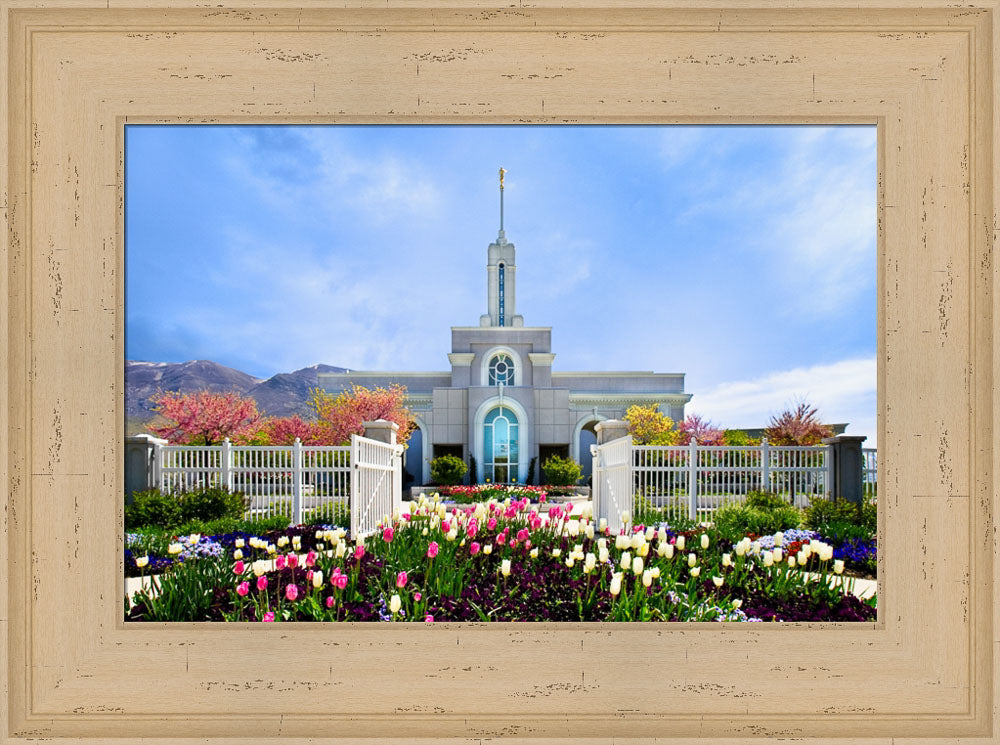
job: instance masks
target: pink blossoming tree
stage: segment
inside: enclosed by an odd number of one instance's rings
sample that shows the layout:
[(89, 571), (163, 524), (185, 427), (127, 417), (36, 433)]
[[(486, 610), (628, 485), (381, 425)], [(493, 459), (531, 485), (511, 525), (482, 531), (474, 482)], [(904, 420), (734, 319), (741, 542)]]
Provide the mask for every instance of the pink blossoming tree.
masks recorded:
[(183, 394), (175, 392), (160, 393), (151, 398), (155, 409), (167, 420), (165, 424), (152, 428), (153, 433), (175, 444), (210, 445), (217, 444), (227, 437), (236, 440), (253, 431), (261, 419), (254, 400), (242, 397), (235, 393), (214, 393), (203, 390), (192, 393)]

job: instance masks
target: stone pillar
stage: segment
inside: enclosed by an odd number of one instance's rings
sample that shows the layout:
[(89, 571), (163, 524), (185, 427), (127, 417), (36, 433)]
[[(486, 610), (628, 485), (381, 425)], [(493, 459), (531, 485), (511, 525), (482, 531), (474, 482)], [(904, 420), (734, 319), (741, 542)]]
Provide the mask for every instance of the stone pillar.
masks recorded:
[(158, 486), (158, 480), (155, 471), (157, 448), (168, 444), (167, 440), (158, 438), (146, 433), (125, 437), (125, 458), (124, 481), (126, 500), (131, 500), (132, 492), (152, 489)]
[(364, 436), (370, 439), (394, 445), (396, 444), (396, 433), (400, 427), (397, 424), (383, 419), (372, 421), (363, 422), (364, 432)]
[(602, 445), (629, 435), (629, 426), (626, 422), (619, 420), (605, 420), (595, 424), (595, 431), (597, 435), (597, 444)]
[(866, 436), (840, 435), (823, 439), (822, 443), (829, 447), (828, 454), (832, 461), (830, 493), (832, 499), (843, 499), (860, 505), (863, 500), (863, 469), (862, 442), (866, 440)]

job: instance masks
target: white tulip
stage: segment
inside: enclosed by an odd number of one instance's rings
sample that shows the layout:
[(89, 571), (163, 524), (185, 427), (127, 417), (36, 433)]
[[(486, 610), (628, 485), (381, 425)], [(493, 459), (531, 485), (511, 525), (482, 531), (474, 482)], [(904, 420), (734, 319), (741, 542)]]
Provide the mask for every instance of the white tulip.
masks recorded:
[(239, 560), (243, 558), (243, 553), (240, 549), (236, 549), (233, 553), (233, 557), (235, 560)]
[(648, 555), (650, 547), (650, 544), (644, 542), (640, 547), (638, 551), (639, 555), (643, 557), (649, 556)]
[(538, 557), (539, 549), (536, 547), (530, 550), (529, 554), (531, 558), (536, 558)]
[(591, 552), (586, 553), (584, 561), (585, 561), (584, 571), (588, 573), (594, 569), (596, 565), (597, 561), (597, 557)]
[(721, 587), (724, 583), (724, 578), (719, 576), (712, 576), (712, 580), (714, 584), (717, 588)]
[(563, 551), (559, 548), (553, 549), (552, 554), (553, 558), (560, 558)]
[(183, 551), (183, 545), (179, 543), (173, 543), (168, 546), (168, 554), (174, 555), (179, 554)]
[(612, 596), (616, 596), (621, 592), (622, 579), (623, 575), (619, 572), (614, 574), (610, 582), (609, 591)]
[(501, 574), (505, 577), (510, 575), (511, 569), (511, 563), (510, 559), (504, 559), (501, 564)]
[(701, 568), (699, 567), (695, 567), (690, 569), (690, 575), (693, 577), (698, 577), (700, 574)]
[(784, 538), (783, 532), (779, 532), (774, 535), (774, 546), (778, 547), (782, 547)]
[(629, 548), (631, 544), (629, 537), (623, 534), (618, 534), (615, 539), (615, 548), (621, 550)]
[(135, 559), (136, 566), (139, 568), (142, 568), (148, 565), (149, 561), (148, 555), (140, 557)]
[(313, 587), (317, 589), (323, 586), (323, 572), (319, 570), (314, 570), (312, 578), (312, 583)]
[(661, 526), (656, 534), (659, 541), (662, 542), (666, 542), (667, 538), (666, 529)]
[(722, 566), (728, 567), (732, 565), (732, 561), (731, 554), (725, 552), (722, 556)]
[(482, 550), (485, 555), (487, 555), (491, 554), (493, 549), (493, 545), (492, 544), (488, 544), (484, 546)]
[(754, 555), (759, 555), (761, 551), (761, 544), (757, 541), (752, 542), (752, 551)]
[(634, 550), (638, 550), (645, 542), (645, 536), (640, 532), (633, 534), (629, 543), (629, 547)]
[(620, 559), (620, 565), (623, 570), (627, 570), (630, 565), (631, 561), (631, 556), (629, 551), (624, 551)]
[(783, 557), (783, 553), (781, 549), (776, 547), (771, 551), (772, 555), (775, 562), (781, 562)]
[(700, 544), (702, 549), (708, 549), (710, 541), (708, 535), (703, 533), (700, 539)]
[(652, 573), (651, 574), (654, 579), (658, 579), (660, 576), (660, 568), (656, 566), (655, 566), (648, 570)]
[(269, 569), (270, 562), (263, 560), (258, 560), (253, 562), (252, 567), (253, 572), (255, 576), (259, 577), (266, 573)]
[(840, 575), (844, 570), (845, 565), (843, 560), (836, 560), (834, 563), (834, 573)]
[(640, 575), (643, 571), (644, 567), (644, 563), (642, 558), (637, 556), (633, 559), (632, 564), (632, 572), (636, 575)]
[(571, 520), (566, 523), (566, 531), (569, 537), (575, 537), (579, 535), (580, 529), (580, 524), (578, 520)]
[(346, 545), (343, 541), (337, 544), (335, 554), (337, 558), (341, 558), (345, 555), (346, 551)]
[(606, 518), (601, 518), (599, 522), (598, 528), (602, 533), (607, 527), (607, 522)]
[(684, 550), (685, 546), (685, 536), (681, 535), (676, 537), (675, 546), (677, 550)]
[(651, 570), (645, 570), (642, 574), (642, 583), (644, 587), (650, 587), (652, 583), (653, 576)]
[(771, 567), (774, 563), (774, 557), (771, 552), (767, 552), (763, 554), (763, 562), (766, 567)]
[(401, 600), (399, 594), (394, 594), (391, 598), (389, 604), (389, 608), (390, 612), (394, 615), (398, 613), (401, 607)]
[(743, 601), (740, 599), (736, 599), (731, 601), (732, 605), (734, 609), (738, 609), (741, 608)]
[(237, 548), (241, 548), (245, 546), (245, 542), (244, 539), (236, 539), (233, 545)]
[(695, 553), (689, 553), (688, 558), (688, 563), (689, 567), (694, 567), (697, 563), (697, 557)]
[(599, 561), (603, 564), (607, 562), (609, 558), (609, 551), (607, 547), (599, 547)]
[(567, 557), (564, 563), (567, 568), (571, 568), (574, 566), (575, 562), (574, 556), (571, 554), (567, 556)]
[(796, 559), (794, 555), (790, 555), (789, 554), (787, 562), (790, 568), (794, 568), (796, 565)]
[(652, 526), (646, 527), (645, 536), (645, 540), (651, 542), (655, 534), (655, 530)]
[(593, 539), (595, 534), (594, 528), (593, 524), (588, 522), (586, 525), (584, 533), (588, 539)]

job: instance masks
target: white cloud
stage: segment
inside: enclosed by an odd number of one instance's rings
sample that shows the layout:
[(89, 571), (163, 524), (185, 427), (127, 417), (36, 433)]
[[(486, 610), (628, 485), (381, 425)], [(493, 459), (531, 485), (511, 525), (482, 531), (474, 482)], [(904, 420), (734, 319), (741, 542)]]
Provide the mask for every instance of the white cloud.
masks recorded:
[(876, 360), (872, 357), (842, 360), (834, 363), (776, 371), (754, 379), (722, 383), (703, 393), (696, 393), (687, 407), (687, 413), (696, 413), (726, 427), (743, 427), (752, 428), (766, 426), (771, 417), (803, 400), (818, 408), (821, 418), (828, 423), (849, 423), (847, 433), (867, 436), (866, 446), (874, 447), (877, 435), (876, 424)]

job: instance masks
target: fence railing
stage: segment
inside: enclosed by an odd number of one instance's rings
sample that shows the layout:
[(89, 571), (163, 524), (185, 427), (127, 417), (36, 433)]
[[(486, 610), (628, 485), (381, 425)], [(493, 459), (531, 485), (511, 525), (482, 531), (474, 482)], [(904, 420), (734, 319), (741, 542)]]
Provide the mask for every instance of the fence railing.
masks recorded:
[[(592, 448), (595, 515), (606, 518), (611, 526), (621, 510), (633, 511), (632, 497), (648, 501), (653, 506), (665, 509), (667, 515), (684, 516), (692, 520), (705, 519), (717, 508), (743, 500), (750, 491), (765, 490), (784, 496), (792, 505), (805, 508), (816, 497), (827, 498), (832, 488), (833, 478), (830, 445), (804, 446), (773, 446), (764, 441), (758, 446), (703, 446), (694, 442), (686, 446), (632, 446), (631, 438), (623, 437)], [(862, 481), (865, 497), (875, 498), (877, 479), (877, 458), (875, 449), (864, 449)], [(624, 487), (616, 482), (623, 457), (631, 464), (629, 481), (632, 487), (627, 499)], [(623, 448), (628, 448), (631, 454), (622, 457)]]
[(873, 448), (862, 448), (862, 487), (865, 498), (875, 502), (877, 499), (877, 449)]
[(386, 521), (402, 503), (402, 446), (368, 439), (352, 434), (350, 447), (352, 464), (351, 473), (351, 522), (350, 529), (352, 537), (366, 536), (374, 532), (380, 522)]
[(255, 518), (285, 515), (295, 524), (301, 524), (309, 514), (318, 511), (326, 518), (339, 505), (349, 505), (351, 534), (356, 537), (370, 533), (402, 504), (402, 446), (395, 443), (395, 424), (378, 421), (365, 423), (366, 433), (384, 437), (387, 441), (352, 434), (350, 446), (304, 446), (298, 438), (292, 446), (234, 446), (227, 440), (213, 446), (168, 445), (156, 440), (147, 441), (152, 451), (146, 483), (155, 486), (164, 494), (175, 494), (200, 488), (219, 487), (244, 493), (247, 498), (246, 516)]
[(634, 495), (632, 448), (631, 438), (621, 438), (593, 448), (592, 493), (594, 515), (600, 520), (604, 519), (613, 534), (619, 533), (626, 519), (630, 518), (634, 511)]
[(157, 485), (162, 493), (170, 494), (206, 487), (219, 487), (244, 493), (248, 501), (246, 516), (251, 517), (268, 517), (278, 514), (287, 514), (294, 523), (301, 523), (305, 514), (317, 509), (328, 509), (338, 502), (345, 502), (350, 498), (351, 448), (347, 446), (303, 446), (299, 440), (288, 446), (235, 446), (225, 439), (221, 445), (211, 446), (163, 445), (156, 450)]

